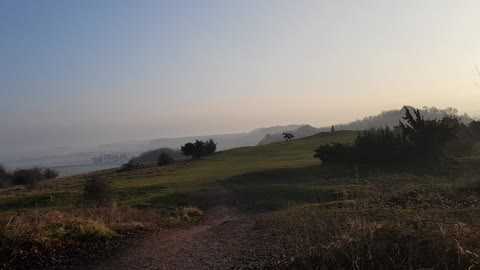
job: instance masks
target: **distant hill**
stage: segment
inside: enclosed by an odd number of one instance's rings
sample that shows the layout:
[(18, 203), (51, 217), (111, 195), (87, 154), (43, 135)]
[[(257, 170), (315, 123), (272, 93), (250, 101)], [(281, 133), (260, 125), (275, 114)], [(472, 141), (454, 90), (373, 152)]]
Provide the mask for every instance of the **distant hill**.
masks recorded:
[[(402, 118), (405, 114), (405, 108), (394, 110), (384, 111), (377, 115), (373, 116), (369, 116), (362, 119), (356, 120), (346, 124), (341, 124), (335, 125), (335, 130), (355, 130), (355, 131), (368, 129), (372, 128), (389, 127), (397, 126)], [(331, 130), (331, 126), (318, 128), (313, 127), (309, 125), (304, 125), (295, 129), (286, 129), (280, 132), (276, 133), (267, 134), (260, 140), (259, 145), (266, 144), (283, 140), (282, 132), (294, 133), (295, 138), (301, 138), (313, 135), (322, 132), (327, 132)], [(427, 119), (439, 119), (446, 115), (454, 115), (459, 117), (463, 122), (467, 124), (472, 121), (472, 118), (466, 114), (458, 115), (458, 111), (453, 108), (440, 109), (433, 107), (429, 108), (425, 107), (421, 109), (421, 114)]]

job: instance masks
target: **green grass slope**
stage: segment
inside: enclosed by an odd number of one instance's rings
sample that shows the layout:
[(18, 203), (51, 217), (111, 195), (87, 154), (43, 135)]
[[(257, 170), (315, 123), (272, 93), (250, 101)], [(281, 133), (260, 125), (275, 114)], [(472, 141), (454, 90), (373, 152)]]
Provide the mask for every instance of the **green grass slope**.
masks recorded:
[[(260, 173), (272, 170), (292, 170), (300, 168), (310, 168), (319, 167), (320, 160), (313, 158), (313, 150), (321, 144), (336, 142), (341, 143), (347, 143), (352, 141), (357, 132), (342, 131), (333, 133), (322, 133), (309, 137), (296, 140), (290, 143), (282, 142), (253, 147), (243, 147), (220, 152), (199, 160), (178, 162), (173, 165), (160, 168), (156, 167), (151, 167), (129, 172), (118, 173), (113, 170), (109, 170), (97, 173), (111, 182), (117, 193), (118, 203), (122, 205), (145, 207), (164, 207), (210, 203), (215, 203), (214, 199), (220, 196), (229, 189), (237, 189), (239, 179), (234, 177), (248, 176), (253, 173)], [(70, 206), (80, 199), (81, 187), (81, 182), (88, 178), (91, 174), (56, 180), (44, 183), (39, 187), (31, 189), (23, 187), (0, 192), (0, 211), (5, 211), (32, 207), (63, 206)], [(249, 186), (246, 179), (245, 186)]]

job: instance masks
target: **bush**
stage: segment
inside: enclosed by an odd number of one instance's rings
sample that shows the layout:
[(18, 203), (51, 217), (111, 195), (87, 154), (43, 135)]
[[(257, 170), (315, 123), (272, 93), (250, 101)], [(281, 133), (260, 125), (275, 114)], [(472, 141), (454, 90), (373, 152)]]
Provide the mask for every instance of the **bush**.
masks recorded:
[(344, 145), (336, 144), (319, 146), (315, 151), (315, 157), (320, 159), (325, 163), (333, 162), (346, 163), (384, 164), (388, 163), (409, 162), (420, 159), (425, 160), (437, 161), (444, 153), (445, 146), (454, 140), (460, 131), (465, 130), (465, 126), (460, 122), (458, 118), (451, 116), (446, 116), (441, 120), (425, 120), (420, 114), (420, 110), (415, 110), (413, 115), (406, 106), (405, 108), (406, 114), (404, 118), (406, 123), (400, 122), (401, 125), (392, 130), (388, 127), (384, 128), (367, 130), (358, 134), (352, 145)]
[(352, 152), (351, 146), (343, 144), (337, 143), (329, 144), (319, 146), (315, 151), (314, 157), (320, 159), (323, 163), (344, 162), (348, 162), (352, 160), (351, 156)]
[(59, 174), (56, 170), (47, 168), (48, 169), (43, 169), (39, 167), (35, 167), (31, 169), (18, 169), (9, 175), (13, 184), (16, 185), (29, 185), (34, 186), (40, 181), (57, 178)]
[(88, 204), (99, 205), (104, 205), (109, 203), (113, 201), (114, 197), (114, 193), (112, 188), (110, 184), (104, 180), (99, 177), (93, 177), (85, 182), (84, 186), (83, 197), (84, 203)]
[(11, 184), (12, 180), (9, 174), (6, 170), (5, 166), (1, 163), (0, 164), (0, 188), (3, 187), (9, 186)]
[(462, 124), (459, 119), (453, 116), (446, 115), (440, 120), (425, 120), (418, 109), (413, 109), (414, 115), (412, 115), (408, 108), (405, 106), (406, 114), (403, 119), (407, 121), (406, 123), (400, 122), (400, 127), (405, 138), (406, 138), (414, 144), (416, 149), (416, 154), (424, 157), (429, 156), (437, 157), (441, 155), (444, 146), (455, 139), (457, 136), (457, 132)]
[(206, 146), (205, 142), (204, 142), (200, 140), (196, 140), (196, 141), (194, 144), (194, 150), (192, 156), (192, 157), (197, 158), (199, 158), (206, 155)]
[(208, 154), (212, 154), (216, 152), (217, 144), (217, 143), (212, 140), (214, 139), (210, 139), (205, 143), (206, 145), (206, 153)]
[(181, 147), (181, 150), (184, 156), (192, 156), (192, 159), (197, 158), (211, 154), (215, 153), (218, 144), (211, 139), (210, 140), (205, 142), (200, 140), (196, 140), (194, 144), (190, 142)]
[(464, 157), (469, 155), (473, 153), (475, 148), (475, 144), (473, 140), (469, 139), (464, 139), (460, 140), (456, 140), (450, 143), (445, 146), (445, 153), (450, 156), (459, 157)]
[(471, 134), (473, 139), (476, 141), (480, 141), (480, 121), (473, 121), (469, 124), (468, 129)]
[(134, 164), (136, 163), (132, 160), (131, 160), (127, 163), (126, 163), (121, 166), (120, 167), (117, 171), (120, 172), (126, 172), (131, 171), (141, 166), (137, 165), (138, 164)]
[(170, 164), (174, 162), (174, 159), (167, 153), (166, 152), (162, 152), (158, 158), (158, 163), (157, 161), (158, 166), (162, 166)]
[(194, 149), (195, 151), (195, 146), (194, 144), (189, 142), (190, 143), (187, 143), (183, 146), (181, 146), (181, 151), (184, 156), (192, 156), (193, 159)]
[(40, 181), (45, 180), (45, 176), (41, 168), (35, 167), (36, 168), (28, 169), (18, 169), (14, 172), (12, 176), (14, 185), (29, 185), (33, 186), (37, 184)]
[(358, 134), (353, 144), (354, 145), (348, 145), (336, 143), (329, 145), (322, 145), (316, 149), (314, 157), (318, 158), (325, 163), (352, 163), (379, 164), (395, 162), (402, 162), (410, 159), (414, 154), (414, 149), (411, 143), (406, 140), (399, 134), (391, 130), (388, 127), (384, 129), (371, 129)]

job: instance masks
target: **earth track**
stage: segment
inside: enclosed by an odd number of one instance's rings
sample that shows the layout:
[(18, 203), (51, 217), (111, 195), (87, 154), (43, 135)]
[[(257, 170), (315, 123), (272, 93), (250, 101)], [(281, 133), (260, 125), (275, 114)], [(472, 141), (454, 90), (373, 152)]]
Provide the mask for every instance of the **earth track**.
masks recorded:
[(256, 226), (256, 222), (262, 214), (242, 211), (238, 209), (224, 206), (218, 206), (208, 211), (204, 220), (184, 227), (163, 229), (149, 234), (142, 239), (134, 240), (129, 246), (122, 249), (113, 256), (105, 258), (82, 269), (183, 269), (261, 269), (265, 259), (264, 236)]

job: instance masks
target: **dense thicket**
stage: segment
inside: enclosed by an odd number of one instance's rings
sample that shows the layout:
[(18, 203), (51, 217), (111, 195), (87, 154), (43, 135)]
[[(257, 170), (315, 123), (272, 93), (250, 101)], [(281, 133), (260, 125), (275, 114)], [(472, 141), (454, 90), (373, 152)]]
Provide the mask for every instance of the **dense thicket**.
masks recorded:
[(197, 158), (197, 159), (203, 156), (209, 155), (214, 153), (215, 152), (217, 147), (217, 143), (211, 139), (207, 141), (196, 140), (194, 144), (190, 142), (185, 144), (186, 145), (181, 146), (181, 152), (186, 156), (190, 156), (193, 158), (191, 159)]
[(472, 137), (473, 133), (468, 130), (476, 126), (478, 124), (471, 124), (467, 126), (461, 122), (459, 118), (451, 115), (446, 115), (441, 119), (425, 119), (420, 110), (414, 108), (412, 113), (408, 107), (404, 107), (405, 115), (400, 123), (393, 130), (388, 127), (375, 129), (370, 129), (359, 133), (356, 138), (353, 144), (349, 145), (338, 144), (322, 145), (315, 150), (315, 157), (320, 159), (325, 163), (341, 162), (344, 163), (365, 163), (376, 164), (411, 161), (417, 159), (437, 159), (443, 155), (446, 146), (454, 141), (461, 136), (463, 141)]

